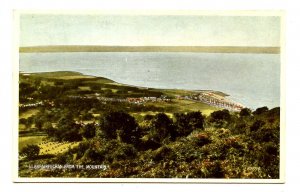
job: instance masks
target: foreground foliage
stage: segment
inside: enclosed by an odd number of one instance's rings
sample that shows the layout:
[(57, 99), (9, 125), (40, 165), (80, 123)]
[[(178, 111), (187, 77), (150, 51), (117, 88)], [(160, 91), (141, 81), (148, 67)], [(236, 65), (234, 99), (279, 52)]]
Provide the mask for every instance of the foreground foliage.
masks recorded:
[[(176, 95), (189, 95), (192, 91), (148, 89), (122, 85), (105, 78), (97, 77), (88, 77), (78, 73), (70, 72), (53, 72), (55, 73), (20, 74), (19, 95), (20, 108), (19, 133), (21, 140), (27, 142), (20, 142), (19, 177), (84, 177), (97, 178), (101, 177), (116, 178), (260, 178), (279, 178), (280, 146), (280, 108), (269, 109), (264, 106), (253, 111), (246, 108), (239, 112), (231, 112), (227, 110), (219, 110), (211, 106), (196, 101), (176, 99)], [(141, 98), (153, 99), (148, 102), (139, 102)]]
[[(38, 158), (28, 158), (20, 161), (20, 177), (103, 177), (122, 178), (126, 177), (137, 178), (254, 178), (279, 178), (279, 156), (280, 108), (275, 108), (256, 114), (260, 109), (253, 112), (230, 113), (226, 110), (220, 110), (205, 118), (200, 112), (195, 112), (180, 114), (175, 114), (173, 120), (163, 113), (152, 116), (148, 116), (138, 123), (132, 116), (124, 112), (114, 112), (108, 113), (100, 118), (100, 124), (95, 127), (95, 134), (88, 134), (82, 131), (75, 134), (84, 133), (88, 138), (82, 135), (82, 140), (78, 147), (70, 149), (65, 153), (50, 157)], [(92, 165), (100, 165), (95, 169), (44, 169), (28, 170), (28, 166), (33, 164), (41, 164), (80, 165), (84, 167)], [(52, 139), (62, 139), (52, 135)]]

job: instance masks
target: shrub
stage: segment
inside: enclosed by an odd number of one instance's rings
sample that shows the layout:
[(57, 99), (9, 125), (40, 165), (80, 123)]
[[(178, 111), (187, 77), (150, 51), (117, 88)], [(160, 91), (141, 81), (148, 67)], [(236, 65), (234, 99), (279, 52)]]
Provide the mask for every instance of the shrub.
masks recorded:
[(199, 167), (202, 173), (202, 177), (205, 178), (224, 178), (224, 171), (222, 170), (220, 161), (212, 161), (208, 159), (206, 159), (201, 162), (200, 167)]
[(173, 151), (170, 147), (164, 146), (163, 146), (159, 148), (153, 152), (153, 160), (157, 161), (161, 161), (162, 160), (167, 161), (171, 159), (174, 159), (175, 157), (175, 155)]
[(25, 156), (28, 159), (34, 159), (38, 156), (40, 151), (40, 147), (36, 145), (28, 145), (22, 149), (20, 153), (21, 156)]
[(258, 120), (254, 122), (250, 128), (251, 133), (252, 131), (256, 131), (261, 128), (265, 125), (265, 122), (261, 120)]
[(198, 146), (201, 147), (211, 142), (211, 140), (208, 134), (204, 133), (197, 133), (199, 134), (195, 134), (192, 138), (192, 142)]
[(280, 136), (279, 134), (279, 130), (274, 128), (262, 128), (257, 131), (252, 133), (251, 136), (254, 139), (258, 142), (270, 142), (270, 141), (274, 142), (279, 143)]

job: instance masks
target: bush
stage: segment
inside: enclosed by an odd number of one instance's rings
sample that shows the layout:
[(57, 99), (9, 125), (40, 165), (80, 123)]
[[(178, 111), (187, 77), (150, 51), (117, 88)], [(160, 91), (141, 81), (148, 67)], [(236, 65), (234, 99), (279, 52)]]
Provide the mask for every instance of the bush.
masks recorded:
[(192, 142), (198, 146), (201, 147), (205, 145), (210, 143), (211, 141), (211, 140), (208, 134), (204, 133), (197, 133), (199, 134), (195, 134), (192, 138)]
[(221, 162), (219, 161), (211, 161), (208, 159), (206, 159), (201, 162), (200, 167), (199, 167), (202, 173), (202, 177), (205, 178), (224, 178), (224, 172), (221, 167)]
[(28, 145), (22, 149), (20, 153), (21, 156), (25, 156), (28, 159), (34, 159), (38, 156), (40, 151), (40, 147), (36, 145)]
[(173, 151), (170, 147), (164, 146), (163, 146), (159, 148), (153, 152), (153, 160), (157, 161), (161, 161), (162, 160), (167, 161), (171, 159), (174, 159), (175, 157), (175, 155)]
[(260, 120), (258, 120), (254, 122), (250, 128), (251, 133), (252, 131), (256, 131), (261, 128), (265, 125), (265, 122)]
[(261, 142), (270, 142), (270, 141), (274, 142), (279, 143), (280, 135), (279, 136), (279, 131), (278, 129), (270, 128), (264, 128), (262, 129), (257, 130), (259, 131), (254, 132), (251, 134), (252, 138), (256, 140), (256, 141), (260, 143)]

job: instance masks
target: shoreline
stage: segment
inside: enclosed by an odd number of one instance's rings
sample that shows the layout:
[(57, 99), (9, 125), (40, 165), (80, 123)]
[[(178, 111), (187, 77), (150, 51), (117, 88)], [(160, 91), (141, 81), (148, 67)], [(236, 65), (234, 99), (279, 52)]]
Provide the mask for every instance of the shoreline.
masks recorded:
[(160, 91), (164, 93), (173, 95), (176, 99), (183, 100), (190, 100), (195, 102), (199, 102), (207, 104), (211, 106), (230, 110), (231, 111), (240, 111), (241, 109), (247, 107), (242, 104), (226, 97), (231, 96), (223, 92), (214, 90), (198, 90), (174, 89), (155, 88), (149, 87), (143, 87), (120, 83), (116, 81), (109, 79), (105, 77), (93, 76), (87, 75), (80, 72), (72, 71), (64, 71), (42, 72), (29, 72), (19, 71), (19, 74), (28, 75), (45, 75), (49, 78), (57, 78), (60, 76), (71, 77), (71, 79), (76, 76), (77, 79), (84, 78), (101, 78), (106, 79), (121, 86), (125, 86), (149, 90), (155, 90)]

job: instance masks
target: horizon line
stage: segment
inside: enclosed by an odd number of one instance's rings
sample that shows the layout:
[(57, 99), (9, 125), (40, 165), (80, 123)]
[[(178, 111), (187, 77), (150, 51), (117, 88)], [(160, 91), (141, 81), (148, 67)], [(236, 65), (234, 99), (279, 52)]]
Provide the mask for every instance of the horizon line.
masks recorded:
[(80, 45), (47, 45), (43, 46), (25, 46), (19, 47), (19, 53), (39, 53), (37, 52), (45, 53), (50, 52), (48, 53), (55, 52), (192, 52), (215, 53), (257, 53), (276, 54), (280, 54), (280, 47), (271, 47), (249, 46), (114, 46)]

